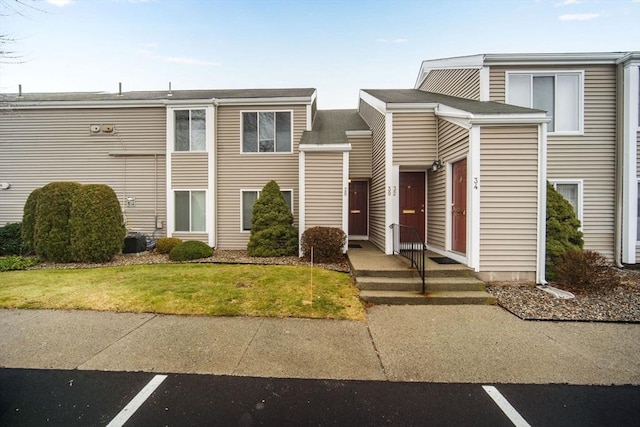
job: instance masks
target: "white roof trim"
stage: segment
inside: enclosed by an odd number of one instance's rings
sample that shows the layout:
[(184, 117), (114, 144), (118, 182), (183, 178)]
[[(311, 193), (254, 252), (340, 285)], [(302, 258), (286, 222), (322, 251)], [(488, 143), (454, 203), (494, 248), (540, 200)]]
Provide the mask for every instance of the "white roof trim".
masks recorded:
[(551, 121), (551, 118), (542, 113), (535, 113), (531, 114), (515, 114), (504, 115), (500, 114), (484, 115), (476, 115), (471, 118), (470, 123), (474, 125), (500, 124), (505, 125), (535, 124), (547, 123)]
[(396, 111), (399, 112), (433, 112), (437, 108), (438, 104), (436, 103), (387, 103), (387, 111), (390, 112)]
[(304, 152), (346, 152), (351, 151), (351, 144), (347, 143), (334, 143), (330, 144), (299, 144), (299, 151)]
[(387, 110), (387, 104), (379, 99), (368, 93), (363, 90), (360, 90), (360, 99), (361, 99), (382, 114), (386, 114)]
[(488, 54), (484, 55), (485, 65), (513, 65), (534, 64), (561, 65), (584, 64), (614, 64), (626, 53), (612, 52), (607, 52), (593, 53), (585, 52), (583, 53), (529, 53), (507, 54)]
[(346, 136), (349, 137), (367, 137), (372, 136), (372, 131), (370, 130), (353, 130), (349, 131), (345, 131)]

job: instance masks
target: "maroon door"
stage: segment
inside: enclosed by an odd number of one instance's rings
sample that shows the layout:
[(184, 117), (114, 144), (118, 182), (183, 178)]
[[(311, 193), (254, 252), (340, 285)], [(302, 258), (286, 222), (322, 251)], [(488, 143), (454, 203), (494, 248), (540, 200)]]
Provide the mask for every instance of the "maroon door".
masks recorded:
[(467, 227), (466, 223), (467, 201), (467, 161), (464, 159), (452, 164), (452, 249), (452, 250), (461, 253), (466, 253), (466, 233)]
[[(400, 178), (399, 205), (400, 211), (400, 224), (415, 227), (423, 241), (425, 240), (425, 172), (400, 172)], [(401, 241), (406, 241), (407, 239), (404, 240), (401, 233)]]
[(368, 224), (368, 181), (352, 181), (349, 185), (349, 235), (356, 236), (366, 236), (368, 233), (367, 223)]

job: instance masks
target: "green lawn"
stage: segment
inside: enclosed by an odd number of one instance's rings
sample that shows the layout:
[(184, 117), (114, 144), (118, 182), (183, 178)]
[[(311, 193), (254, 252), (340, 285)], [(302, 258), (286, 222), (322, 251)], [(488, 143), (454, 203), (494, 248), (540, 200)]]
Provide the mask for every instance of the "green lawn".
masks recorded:
[(185, 264), (158, 264), (84, 269), (50, 269), (0, 272), (0, 308), (65, 309), (79, 309), (124, 312), (149, 312), (169, 314), (265, 316), (270, 317), (297, 317), (351, 319), (364, 319), (364, 310), (349, 274), (302, 266), (263, 265)]

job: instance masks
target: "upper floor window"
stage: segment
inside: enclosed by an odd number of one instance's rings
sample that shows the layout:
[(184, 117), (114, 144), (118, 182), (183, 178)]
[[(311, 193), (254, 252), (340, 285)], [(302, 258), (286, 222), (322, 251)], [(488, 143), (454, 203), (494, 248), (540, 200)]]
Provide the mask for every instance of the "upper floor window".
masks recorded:
[(291, 112), (242, 112), (242, 153), (268, 153), (279, 152), (288, 153), (292, 152), (292, 127)]
[(206, 111), (203, 109), (190, 109), (188, 110), (174, 110), (175, 130), (175, 151), (206, 151)]
[(558, 133), (568, 132), (573, 133), (582, 132), (583, 97), (582, 90), (582, 72), (560, 72), (556, 73), (507, 73), (507, 103), (546, 111), (551, 120), (548, 126), (548, 131)]

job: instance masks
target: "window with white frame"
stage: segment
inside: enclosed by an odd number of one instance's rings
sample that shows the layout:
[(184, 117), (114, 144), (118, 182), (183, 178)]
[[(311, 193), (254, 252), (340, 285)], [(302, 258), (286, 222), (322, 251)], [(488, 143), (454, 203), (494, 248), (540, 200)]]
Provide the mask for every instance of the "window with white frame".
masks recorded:
[(174, 151), (206, 151), (206, 109), (186, 109), (184, 110), (174, 110)]
[(582, 206), (583, 188), (582, 181), (576, 180), (557, 180), (551, 182), (553, 186), (572, 206), (577, 218), (582, 222), (583, 221), (582, 212)]
[[(252, 219), (253, 207), (255, 203), (260, 196), (261, 190), (242, 190), (241, 211), (241, 221), (242, 231), (250, 231), (252, 227)], [(280, 190), (290, 210), (293, 212), (292, 194), (293, 194), (292, 190)]]
[(292, 152), (292, 112), (242, 112), (242, 153), (288, 153)]
[(548, 131), (558, 133), (569, 132), (577, 133), (582, 131), (583, 92), (582, 72), (559, 72), (557, 73), (507, 73), (507, 103), (546, 111), (551, 120), (548, 126)]
[(175, 191), (175, 231), (180, 232), (202, 232), (206, 231), (206, 191), (190, 191)]

